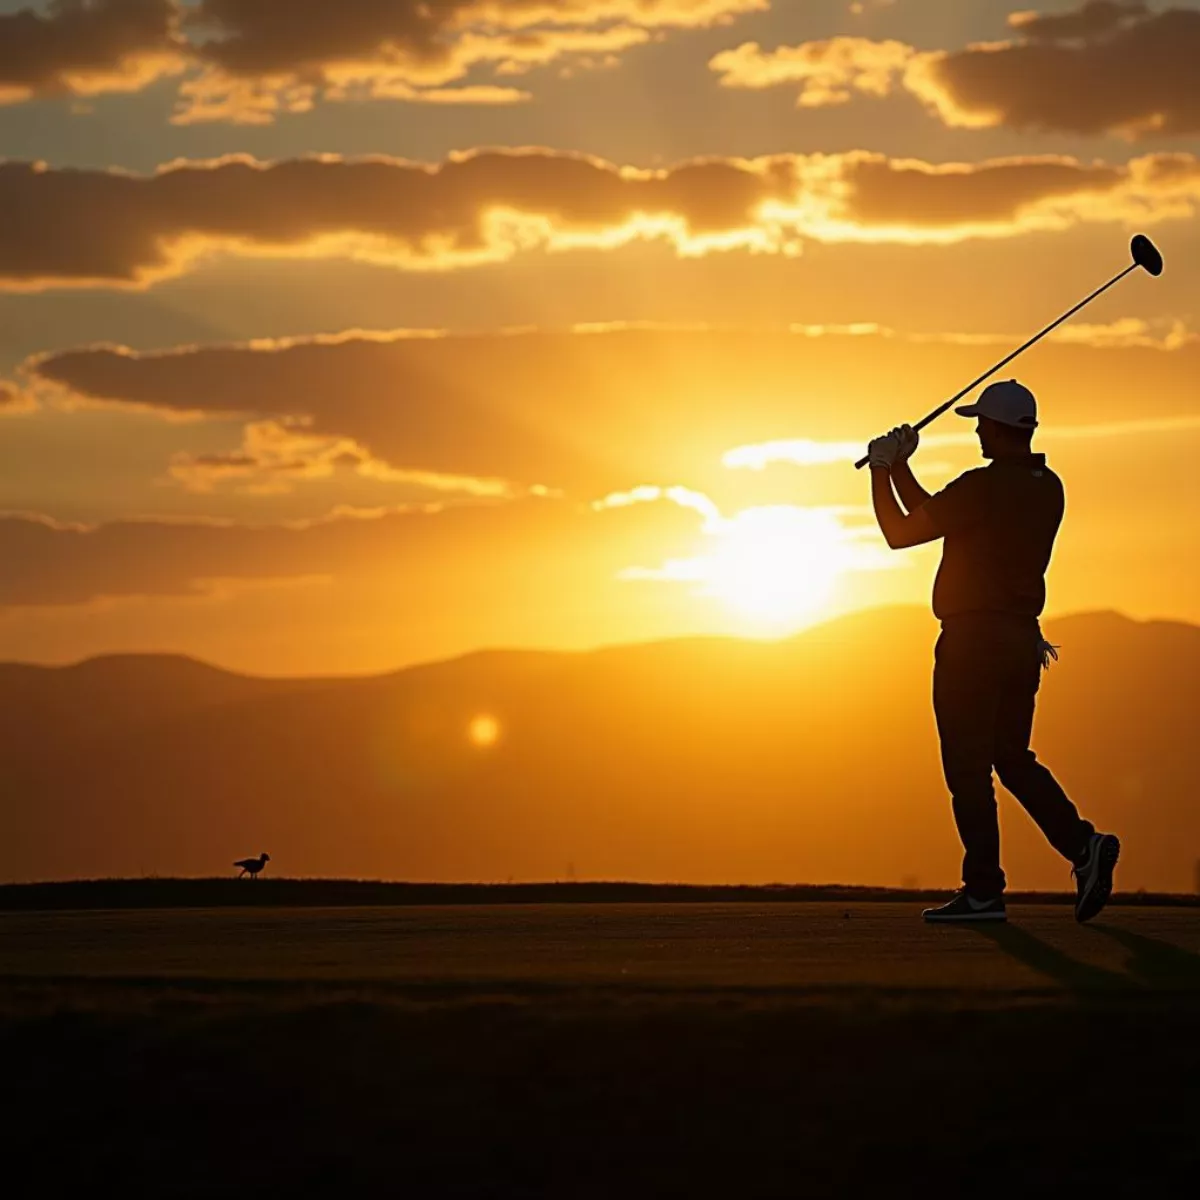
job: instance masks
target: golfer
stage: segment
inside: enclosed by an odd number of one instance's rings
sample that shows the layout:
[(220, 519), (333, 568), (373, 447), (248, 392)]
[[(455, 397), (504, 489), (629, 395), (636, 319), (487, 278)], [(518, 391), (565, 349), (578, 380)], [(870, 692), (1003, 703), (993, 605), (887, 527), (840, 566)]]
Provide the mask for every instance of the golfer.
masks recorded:
[(933, 699), (944, 772), (963, 849), (963, 888), (949, 903), (922, 913), (927, 921), (1004, 921), (1006, 916), (993, 771), (1033, 818), (1052, 846), (1072, 863), (1077, 885), (1076, 920), (1083, 922), (1098, 914), (1109, 898), (1121, 843), (1086, 821), (1029, 746), (1040, 673), (1057, 653), (1043, 638), (1039, 620), (1045, 604), (1045, 574), (1065, 507), (1062, 481), (1030, 447), (1038, 415), (1033, 393), (1013, 379), (989, 385), (975, 404), (955, 409), (959, 415), (978, 418), (977, 435), (988, 466), (967, 471), (933, 496), (915, 480), (908, 463), (920, 437), (910, 426), (899, 427), (869, 443), (874, 512), (888, 545), (895, 550), (944, 538), (943, 556), (933, 589), (933, 610), (943, 626), (935, 648)]

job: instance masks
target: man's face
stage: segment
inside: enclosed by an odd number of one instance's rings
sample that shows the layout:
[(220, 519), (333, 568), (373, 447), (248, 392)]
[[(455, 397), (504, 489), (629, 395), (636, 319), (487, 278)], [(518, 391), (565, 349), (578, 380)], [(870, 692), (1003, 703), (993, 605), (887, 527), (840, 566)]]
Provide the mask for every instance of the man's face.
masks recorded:
[(997, 436), (996, 423), (985, 417), (980, 416), (977, 420), (977, 427), (976, 432), (980, 442), (981, 456), (985, 459), (994, 459), (996, 452), (996, 444)]

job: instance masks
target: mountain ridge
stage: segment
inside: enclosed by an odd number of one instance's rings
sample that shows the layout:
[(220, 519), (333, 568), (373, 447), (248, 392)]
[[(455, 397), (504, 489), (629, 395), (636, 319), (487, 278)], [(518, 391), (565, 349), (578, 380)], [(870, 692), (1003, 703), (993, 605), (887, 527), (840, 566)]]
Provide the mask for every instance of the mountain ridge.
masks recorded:
[[(180, 676), (154, 656), (122, 656), (117, 671), (0, 671), (0, 779), (4, 784), (0, 879), (211, 873), (236, 858), (265, 849), (286, 874), (494, 880), (562, 877), (571, 863), (582, 877), (757, 882), (835, 877), (869, 886), (952, 885), (960, 856), (940, 772), (928, 689), (936, 624), (924, 609), (867, 609), (785, 639), (680, 638), (580, 651), (483, 651), (374, 676), (305, 680), (229, 676), (190, 659)], [(1045, 622), (1047, 636), (1063, 645), (1062, 658), (1044, 677), (1034, 744), (1089, 817), (1127, 837), (1121, 887), (1190, 891), (1200, 847), (1200, 820), (1191, 802), (1187, 750), (1197, 714), (1200, 627), (1100, 611)], [(1067, 871), (1010, 799), (1001, 800), (1006, 856), (1014, 887), (1060, 890)], [(475, 744), (469, 730), (480, 715), (496, 721), (495, 744)]]
[[(242, 679), (278, 683), (294, 682), (335, 683), (390, 678), (405, 672), (499, 656), (554, 657), (599, 655), (641, 647), (661, 645), (727, 643), (776, 645), (798, 641), (817, 631), (884, 614), (919, 614), (936, 630), (936, 621), (922, 605), (890, 605), (858, 609), (836, 615), (779, 638), (748, 637), (732, 634), (684, 635), (605, 644), (579, 649), (546, 649), (504, 645), (484, 646), (441, 658), (430, 659), (368, 673), (299, 675), (260, 675), (217, 664), (189, 654), (170, 651), (141, 651), (102, 653), (65, 663), (45, 663), (16, 659), (0, 660), (0, 672), (64, 673), (106, 669), (143, 663), (173, 663), (184, 669), (197, 669)], [(1180, 618), (1137, 618), (1115, 609), (1087, 609), (1043, 618), (1044, 627), (1111, 620), (1141, 626), (1191, 629), (1200, 632), (1200, 625)]]

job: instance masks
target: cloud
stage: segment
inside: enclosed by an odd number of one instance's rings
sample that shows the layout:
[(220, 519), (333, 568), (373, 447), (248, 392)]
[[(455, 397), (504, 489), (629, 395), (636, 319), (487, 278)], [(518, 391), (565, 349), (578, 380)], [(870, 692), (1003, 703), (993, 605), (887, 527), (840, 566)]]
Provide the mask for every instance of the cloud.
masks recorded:
[[(1132, 168), (1082, 163), (1072, 158), (1051, 156), (1003, 159), (977, 164), (956, 163), (935, 165), (915, 160), (890, 159), (881, 155), (862, 154), (848, 158), (842, 175), (850, 191), (843, 210), (845, 219), (861, 227), (955, 230), (965, 224), (982, 228), (1038, 221), (1073, 223), (1082, 216), (1090, 199), (1099, 211), (1117, 211), (1120, 205), (1119, 191), (1124, 185), (1133, 183)], [(1192, 183), (1200, 183), (1199, 163)], [(1063, 207), (1060, 217), (1056, 211), (1060, 201)]]
[[(245, 125), (271, 124), (279, 113), (301, 113), (310, 111), (314, 106), (312, 87), (266, 83), (255, 80), (230, 80), (208, 74), (182, 83), (178, 92), (185, 102), (172, 118), (173, 124), (184, 125), (221, 121)], [(435, 105), (481, 105), (498, 106), (524, 103), (532, 99), (531, 93), (512, 87), (482, 85), (417, 89), (400, 79), (375, 80), (371, 93), (372, 99), (388, 99)], [(347, 99), (348, 89), (326, 98)]]
[(35, 410), (38, 406), (35, 400), (27, 392), (4, 380), (0, 380), (0, 414), (7, 415), (29, 412)]
[[(336, 6), (320, 3), (264, 4), (256, 0), (203, 0), (186, 14), (185, 28), (198, 32), (197, 53), (201, 60), (229, 73), (243, 76), (314, 75), (333, 64), (378, 63), (425, 73), (427, 79), (445, 83), (463, 46), (485, 42), (484, 30), (502, 37), (525, 39), (530, 47), (548, 44), (553, 35), (562, 34), (566, 45), (590, 32), (633, 27), (649, 29), (700, 27), (726, 22), (737, 15), (768, 10), (770, 0), (554, 0), (377, 0), (343, 0)], [(516, 40), (505, 44), (517, 55), (523, 47)], [(509, 57), (484, 50), (494, 57)]]
[(527, 94), (486, 82), (451, 88), (478, 68), (499, 75), (519, 73), (560, 60), (586, 65), (593, 54), (605, 61), (670, 29), (714, 25), (768, 7), (769, 0), (493, 0), (341, 0), (337, 3), (268, 3), (251, 0), (53, 0), (42, 13), (31, 8), (0, 16), (0, 102), (16, 102), (39, 97), (137, 91), (166, 74), (189, 73), (179, 89), (176, 122), (221, 121), (268, 124), (280, 113), (308, 111), (319, 101), (394, 99), (426, 103), (492, 104), (520, 102)]
[(651, 40), (655, 28), (708, 23), (758, 6), (755, 2), (608, 4), (600, 2), (560, 5), (453, 2), (438, 5), (354, 0), (348, 20), (344, 6), (314, 5), (287, 9), (220, 0), (201, 5), (190, 22), (215, 32), (197, 51), (202, 69), (181, 87), (176, 123), (223, 119), (240, 123), (269, 123), (280, 112), (308, 111), (318, 100), (393, 99), (429, 103), (506, 104), (528, 100), (529, 93), (490, 84), (450, 87), (479, 67), (499, 77), (522, 74), (562, 59), (585, 65), (595, 54), (607, 59)]
[(1200, 341), (1200, 336), (1179, 319), (1151, 322), (1136, 318), (1122, 318), (1106, 324), (1079, 323), (1065, 326), (1048, 336), (1057, 341), (1100, 348), (1147, 347), (1169, 351), (1178, 350)]
[(216, 253), (258, 256), (347, 257), (408, 270), (445, 270), (501, 261), (532, 251), (613, 250), (636, 241), (661, 240), (683, 257), (743, 249), (752, 253), (799, 254), (804, 240), (945, 242), (980, 236), (999, 237), (1090, 222), (1150, 223), (1193, 216), (1200, 196), (1200, 161), (1192, 154), (1152, 154), (1119, 166), (1048, 156), (937, 164), (865, 153), (698, 159), (655, 170), (619, 166), (599, 159), (543, 149), (472, 151), (432, 165), (390, 158), (345, 159), (334, 156), (264, 162), (242, 156), (172, 163), (147, 176), (115, 170), (62, 169), (29, 162), (0, 162), (0, 185), (8, 215), (0, 227), (0, 288), (24, 290), (58, 286), (141, 286), (184, 273), (200, 259)]
[(514, 496), (517, 490), (503, 480), (475, 478), (414, 469), (400, 470), (372, 456), (370, 452), (348, 437), (309, 434), (301, 425), (265, 420), (245, 424), (240, 447), (228, 453), (176, 454), (169, 465), (168, 477), (192, 493), (210, 493), (231, 480), (237, 492), (252, 495), (271, 495), (292, 492), (297, 481), (334, 481), (339, 471), (350, 471), (370, 479), (425, 489), (445, 496), (506, 498)]
[[(175, 483), (198, 489), (295, 487), (301, 481), (349, 484), (355, 475), (414, 486), (416, 498), (445, 504), (529, 494), (539, 487), (586, 501), (659, 483), (706, 493), (725, 505), (727, 494), (715, 492), (729, 449), (785, 440), (811, 465), (859, 457), (861, 438), (906, 416), (912, 420), (1023, 340), (1029, 333), (904, 336), (880, 327), (765, 329), (614, 327), (586, 332), (552, 330), (449, 336), (404, 331), (192, 347), (152, 353), (98, 345), (34, 358), (24, 366), (31, 390), (47, 403), (128, 406), (167, 420), (189, 413), (234, 425), (236, 433), (226, 447), (205, 432), (203, 456), (180, 455), (168, 467)], [(1131, 393), (1154, 399), (1146, 417), (1176, 416), (1195, 407), (1190, 381), (1199, 369), (1200, 341), (1185, 326), (1124, 320), (1049, 339), (1029, 359), (1037, 384), (1064, 419), (1109, 420), (1126, 414)]]
[(1056, 155), (1012, 157), (973, 163), (933, 163), (860, 152), (809, 160), (797, 171), (808, 186), (807, 205), (797, 216), (800, 230), (823, 241), (946, 243), (974, 237), (1006, 237), (1039, 230), (1063, 230), (1082, 223), (1117, 222), (1130, 226), (1193, 216), (1200, 201), (1200, 160), (1191, 154), (1156, 154), (1113, 165)]
[(1034, 40), (1060, 41), (1092, 38), (1110, 33), (1123, 25), (1148, 14), (1148, 6), (1136, 0), (1125, 4), (1116, 0), (1087, 0), (1079, 10), (1046, 15), (1031, 11), (1016, 12), (1009, 15), (1008, 24), (1027, 38)]
[(1143, 4), (1092, 0), (1078, 9), (1049, 15), (1028, 11), (1011, 14), (1008, 22), (1018, 40), (971, 44), (959, 50), (923, 51), (901, 42), (842, 37), (765, 50), (751, 42), (716, 55), (709, 64), (727, 87), (799, 86), (798, 105), (811, 106), (845, 103), (855, 90), (882, 97), (902, 88), (917, 97), (948, 126), (1057, 131), (1091, 135), (1116, 134), (1134, 139), (1151, 135), (1184, 135), (1200, 131), (1200, 89), (1196, 85), (1196, 64), (1200, 59), (1200, 11), (1188, 7), (1151, 11)]
[(592, 507), (597, 511), (665, 500), (684, 508), (691, 509), (705, 517), (705, 528), (718, 527), (722, 519), (720, 511), (710, 498), (703, 494), (690, 489), (678, 486), (664, 488), (653, 485), (642, 485), (629, 491), (612, 493), (601, 499), (593, 502)]
[(723, 456), (723, 465), (731, 469), (761, 470), (774, 462), (786, 462), (803, 466), (824, 465), (843, 462), (854, 462), (862, 456), (863, 446), (860, 441), (821, 442), (808, 439), (790, 439), (733, 448)]
[(800, 85), (796, 104), (801, 107), (820, 107), (845, 103), (850, 99), (852, 90), (883, 97), (890, 92), (895, 74), (906, 66), (916, 52), (907, 44), (892, 40), (880, 41), (854, 37), (836, 37), (831, 39), (765, 51), (756, 43), (751, 42), (718, 54), (709, 61), (710, 68), (721, 76), (719, 83), (724, 87), (759, 89), (795, 83)]
[(240, 490), (256, 495), (290, 491), (294, 480), (331, 479), (338, 469), (360, 467), (370, 456), (349, 439), (315, 436), (290, 428), (276, 421), (254, 421), (244, 427), (241, 447), (229, 453), (175, 454), (169, 468), (169, 476), (189, 491), (209, 493), (226, 480), (238, 481)]
[(185, 46), (175, 31), (179, 12), (173, 0), (55, 0), (44, 13), (30, 8), (0, 15), (0, 104), (58, 95), (90, 96), (106, 92), (136, 92), (164, 75), (179, 73), (185, 67)]
[[(84, 614), (157, 599), (224, 604), (256, 591), (285, 585), (300, 589), (294, 603), (311, 613), (313, 584), (328, 597), (316, 601), (322, 612), (337, 611), (338, 597), (354, 596), (353, 609), (378, 610), (400, 598), (426, 631), (449, 612), (472, 622), (486, 640), (518, 610), (523, 622), (542, 607), (554, 622), (577, 610), (592, 632), (603, 625), (595, 610), (615, 610), (624, 620), (657, 612), (666, 596), (682, 585), (702, 602), (677, 614), (685, 624), (729, 608), (755, 619), (755, 629), (795, 626), (826, 598), (842, 571), (894, 568), (867, 507), (763, 505), (724, 514), (708, 496), (683, 488), (641, 487), (586, 506), (542, 497), (459, 508), (342, 512), (314, 521), (262, 525), (209, 521), (122, 521), (99, 525), (69, 525), (32, 515), (0, 515), (0, 553), (21, 568), (0, 579), (0, 614), (6, 626), (38, 610), (82, 609)], [(233, 605), (227, 614), (210, 613), (212, 623), (236, 619)], [(146, 616), (161, 623), (166, 617), (161, 604)]]
[(0, 279), (21, 288), (61, 283), (143, 284), (184, 271), (195, 260), (218, 249), (237, 254), (347, 256), (416, 270), (501, 260), (532, 247), (611, 246), (646, 237), (664, 237), (684, 252), (699, 252), (709, 245), (768, 245), (772, 234), (754, 220), (753, 209), (765, 199), (789, 195), (793, 188), (788, 160), (694, 160), (664, 171), (633, 170), (581, 155), (533, 149), (460, 153), (435, 166), (389, 158), (347, 160), (331, 156), (269, 162), (236, 156), (211, 161), (173, 163), (146, 177), (120, 171), (60, 169), (24, 162), (0, 163), (0, 182), (10, 217), (0, 229)]
[[(671, 336), (644, 329), (603, 333), (533, 333), (443, 337), (402, 332), (386, 335), (354, 333), (333, 337), (180, 349), (164, 353), (137, 353), (124, 348), (99, 346), (43, 357), (26, 365), (35, 386), (63, 388), (68, 403), (102, 403), (147, 408), (165, 415), (194, 414), (269, 423), (274, 438), (283, 424), (289, 439), (305, 438), (322, 465), (352, 447), (363, 454), (359, 472), (378, 478), (403, 478), (415, 472), (458, 480), (463, 491), (520, 490), (536, 485), (588, 490), (618, 487), (670, 465), (647, 400), (656, 390), (664, 394), (655, 403), (678, 405), (695, 389), (695, 372), (674, 379), (660, 346)], [(258, 478), (263, 458), (261, 439), (242, 439), (233, 462), (180, 463), (186, 482), (236, 476)], [(733, 357), (721, 356), (714, 343), (694, 360), (731, 388), (742, 374)], [(286, 442), (280, 461), (296, 460), (295, 446)]]
[[(94, 526), (68, 525), (37, 516), (0, 515), (0, 556), (19, 567), (0, 576), (0, 607), (81, 605), (101, 598), (144, 596), (179, 597), (219, 594), (218, 581), (246, 582), (321, 577), (336, 581), (380, 577), (405, 581), (409, 592), (423, 595), (434, 587), (461, 588), (465, 599), (489, 589), (498, 605), (509, 598), (509, 578), (519, 590), (535, 576), (578, 568), (584, 586), (598, 579), (614, 579), (627, 561), (662, 552), (664, 546), (692, 547), (699, 535), (699, 516), (668, 502), (603, 512), (553, 499), (531, 498), (518, 501), (433, 510), (417, 509), (368, 514), (338, 514), (316, 521), (261, 526), (209, 521), (125, 521)], [(531, 572), (522, 578), (519, 563)]]
[(1083, 134), (1112, 133), (1134, 138), (1155, 134), (1183, 135), (1200, 131), (1200, 89), (1196, 85), (1196, 64), (1200, 59), (1200, 10), (1176, 8), (1151, 13), (1142, 4), (1090, 4), (1074, 12), (1045, 16), (1023, 12), (1010, 22), (1023, 40), (971, 46), (959, 51), (922, 56), (909, 67), (905, 83), (949, 125), (986, 127), (1002, 125), (1021, 130), (1052, 130)]
[[(855, 462), (862, 457), (865, 447), (861, 442), (816, 442), (801, 438), (735, 447), (724, 456), (723, 463), (728, 468), (760, 471), (772, 464), (779, 463), (808, 466)], [(1038, 430), (1038, 442), (1087, 439), (1127, 438), (1200, 432), (1200, 415), (1169, 416), (1073, 425), (1046, 424)], [(924, 434), (920, 444), (925, 448), (974, 447), (979, 443), (973, 431)]]

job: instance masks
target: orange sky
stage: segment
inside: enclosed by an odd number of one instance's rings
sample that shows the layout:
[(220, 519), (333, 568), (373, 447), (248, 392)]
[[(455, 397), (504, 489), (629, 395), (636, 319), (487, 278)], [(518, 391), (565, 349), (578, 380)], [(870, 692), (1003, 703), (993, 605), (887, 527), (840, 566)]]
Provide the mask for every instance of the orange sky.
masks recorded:
[[(60, 663), (111, 650), (177, 650), (242, 670), (279, 674), (374, 671), (487, 646), (576, 647), (702, 632), (775, 636), (849, 608), (927, 601), (937, 548), (890, 554), (870, 518), (867, 479), (850, 466), (870, 435), (931, 408), (1125, 265), (1131, 232), (1149, 232), (1167, 257), (1162, 279), (1136, 274), (1013, 367), (1043, 405), (1039, 443), (1067, 485), (1068, 513), (1050, 574), (1050, 614), (1099, 609), (1200, 622), (1197, 573), (1200, 330), (1193, 265), (1200, 194), (1200, 4), (1043, 4), (1037, 12), (975, 0), (639, 0), (484, 0), (260, 6), (244, 0), (103, 0), (59, 7), (0, 0), (0, 173), (0, 552), (0, 657)], [(913, 465), (931, 490), (979, 461), (970, 425), (950, 415), (932, 428)]]

